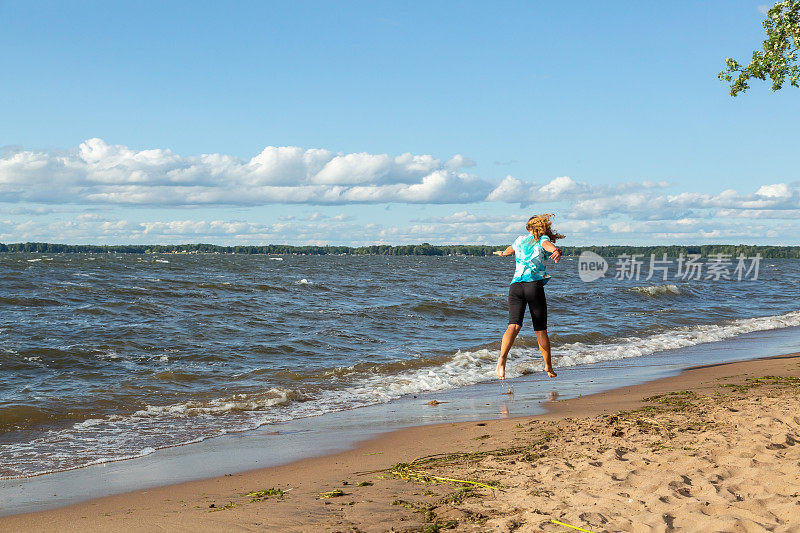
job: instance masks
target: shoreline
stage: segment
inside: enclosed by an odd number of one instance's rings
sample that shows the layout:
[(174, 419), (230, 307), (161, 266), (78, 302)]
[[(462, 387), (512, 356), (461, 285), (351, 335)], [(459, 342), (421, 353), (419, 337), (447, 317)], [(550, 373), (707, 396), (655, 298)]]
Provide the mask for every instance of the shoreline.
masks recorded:
[[(760, 375), (800, 375), (800, 353), (737, 362), (703, 365), (685, 369), (677, 375), (580, 397), (545, 403), (547, 413), (479, 421), (432, 424), (391, 431), (358, 443), (354, 449), (292, 462), (288, 464), (104, 497), (53, 509), (0, 517), (0, 528), (14, 530), (134, 530), (157, 525), (169, 529), (213, 530), (238, 528), (247, 529), (279, 527), (285, 530), (322, 529), (336, 530), (335, 522), (359, 524), (358, 515), (373, 524), (396, 522), (399, 527), (409, 524), (416, 515), (405, 507), (399, 509), (394, 496), (419, 489), (415, 484), (396, 480), (377, 480), (367, 475), (370, 485), (358, 486), (363, 478), (355, 473), (384, 469), (398, 463), (406, 463), (426, 455), (484, 448), (489, 444), (513, 442), (515, 428), (530, 424), (556, 423), (577, 418), (586, 419), (641, 407), (643, 398), (683, 390), (703, 390), (716, 387), (720, 379), (743, 379)], [(262, 502), (241, 502), (242, 495), (272, 488), (286, 491), (284, 496), (277, 498), (264, 497)], [(348, 506), (333, 498), (320, 498), (320, 493), (343, 490)]]
[[(464, 422), (522, 415), (529, 416), (545, 412), (544, 404), (553, 397), (570, 398), (647, 382), (679, 373), (686, 368), (700, 364), (750, 360), (754, 354), (764, 357), (800, 351), (800, 327), (784, 327), (746, 332), (733, 337), (658, 351), (654, 353), (562, 367), (556, 380), (550, 380), (538, 372), (511, 378), (501, 385), (496, 379), (466, 386), (421, 392), (385, 402), (328, 412), (320, 416), (303, 416), (245, 431), (235, 431), (175, 446), (158, 447), (155, 451), (124, 460), (108, 460), (71, 469), (61, 469), (28, 477), (11, 477), (0, 480), (0, 516), (33, 512), (66, 506), (102, 496), (124, 493), (286, 464), (306, 458), (328, 455), (356, 447), (359, 442), (389, 431), (439, 423)], [(515, 389), (513, 395), (497, 394), (509, 388)], [(436, 406), (427, 405), (432, 400), (439, 402)], [(634, 351), (641, 347), (629, 346)]]

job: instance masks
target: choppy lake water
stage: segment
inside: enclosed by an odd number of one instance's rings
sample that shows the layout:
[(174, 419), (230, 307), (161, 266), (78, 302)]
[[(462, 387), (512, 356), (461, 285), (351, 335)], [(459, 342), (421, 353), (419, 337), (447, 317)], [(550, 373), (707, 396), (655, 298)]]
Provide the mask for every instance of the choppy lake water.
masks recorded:
[[(0, 477), (23, 476), (146, 454), (158, 449), (279, 422), (388, 401), (418, 392), (456, 388), (492, 379), (500, 337), (507, 323), (506, 297), (514, 259), (493, 257), (325, 256), (0, 254)], [(758, 280), (618, 280), (608, 277), (586, 284), (579, 279), (575, 257), (547, 267), (554, 279), (546, 286), (556, 368), (648, 355), (660, 351), (727, 339), (745, 333), (800, 325), (800, 260), (762, 260)], [(527, 316), (525, 328), (510, 357), (509, 377), (539, 371), (543, 367)]]

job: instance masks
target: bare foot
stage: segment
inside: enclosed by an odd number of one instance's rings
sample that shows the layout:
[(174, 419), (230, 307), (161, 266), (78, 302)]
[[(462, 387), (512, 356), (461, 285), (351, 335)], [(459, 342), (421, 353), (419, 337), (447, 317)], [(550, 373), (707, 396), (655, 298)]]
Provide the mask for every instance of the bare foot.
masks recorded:
[(557, 376), (556, 372), (551, 368), (549, 369), (545, 369), (545, 371), (551, 379)]
[(496, 373), (497, 377), (501, 380), (505, 380), (505, 366), (504, 362), (498, 361), (496, 368)]

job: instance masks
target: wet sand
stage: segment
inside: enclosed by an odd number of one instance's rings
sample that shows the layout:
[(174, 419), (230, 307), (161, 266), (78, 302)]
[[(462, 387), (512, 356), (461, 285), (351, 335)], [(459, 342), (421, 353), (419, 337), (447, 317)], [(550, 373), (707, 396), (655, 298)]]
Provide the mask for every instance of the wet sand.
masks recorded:
[(800, 531), (800, 367), (800, 354), (689, 369), (674, 377), (569, 400), (550, 402), (548, 415), (416, 427), (389, 433), (365, 442), (353, 450), (276, 467), (106, 497), (57, 509), (0, 518), (1, 531), (435, 531), (448, 528), (460, 531), (576, 531), (567, 525), (594, 531)]

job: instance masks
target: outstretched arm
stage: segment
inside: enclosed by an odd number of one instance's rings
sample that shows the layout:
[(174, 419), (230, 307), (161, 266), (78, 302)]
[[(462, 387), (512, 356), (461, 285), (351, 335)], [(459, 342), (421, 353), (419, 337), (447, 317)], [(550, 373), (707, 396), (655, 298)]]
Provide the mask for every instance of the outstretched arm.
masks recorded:
[(493, 255), (505, 256), (512, 255), (515, 253), (513, 248), (514, 247), (510, 246), (507, 249), (503, 250), (498, 250), (493, 252)]
[(562, 255), (562, 251), (558, 248), (551, 242), (547, 240), (542, 242), (542, 246), (546, 251), (551, 252), (551, 258), (557, 263), (560, 259)]

